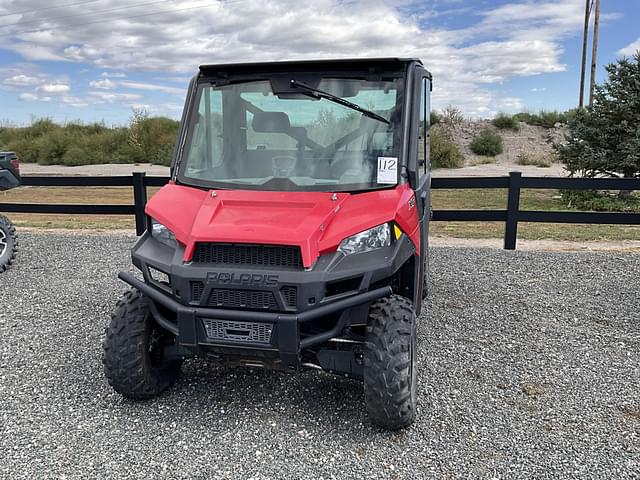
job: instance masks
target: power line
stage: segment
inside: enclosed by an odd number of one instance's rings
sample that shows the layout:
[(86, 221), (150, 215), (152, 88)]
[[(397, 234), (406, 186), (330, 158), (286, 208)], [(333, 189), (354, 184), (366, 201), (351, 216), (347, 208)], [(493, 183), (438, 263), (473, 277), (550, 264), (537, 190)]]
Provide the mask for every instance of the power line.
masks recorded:
[(88, 0), (86, 1), (77, 2), (75, 3), (61, 4), (53, 6), (35, 9), (13, 12), (2, 14), (0, 14), (0, 17), (4, 17), (8, 16), (19, 15), (27, 13), (31, 13), (44, 11), (61, 8), (70, 6), (74, 6), (97, 2), (102, 0)]
[[(0, 38), (21, 35), (29, 33), (35, 33), (43, 31), (58, 30), (64, 28), (89, 25), (114, 21), (124, 19), (130, 19), (168, 13), (204, 8), (212, 6), (210, 3), (205, 5), (187, 7), (178, 9), (166, 10), (136, 15), (132, 15), (124, 17), (118, 17), (103, 19), (95, 21), (61, 25), (54, 27), (43, 27), (36, 29), (10, 33), (0, 33)], [(244, 1), (232, 2), (225, 2), (221, 4), (224, 5), (239, 3), (244, 3)]]
[(31, 20), (23, 22), (18, 22), (0, 25), (0, 28), (4, 28), (12, 26), (28, 25), (57, 20), (69, 18), (73, 18), (113, 12), (123, 10), (149, 5), (167, 2), (173, 0), (154, 0), (154, 1), (142, 3), (132, 4), (125, 6), (91, 12), (70, 15), (66, 15), (54, 17)]

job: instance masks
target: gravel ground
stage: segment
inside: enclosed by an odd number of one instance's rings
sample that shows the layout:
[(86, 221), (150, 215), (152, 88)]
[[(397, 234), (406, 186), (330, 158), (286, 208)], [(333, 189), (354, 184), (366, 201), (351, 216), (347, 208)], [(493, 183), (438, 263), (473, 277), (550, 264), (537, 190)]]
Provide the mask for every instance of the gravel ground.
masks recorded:
[(381, 431), (369, 425), (363, 406), (361, 386), (356, 382), (311, 372), (295, 376), (265, 371), (220, 369), (199, 360), (185, 363), (183, 379), (171, 390), (156, 400), (138, 403), (125, 400), (109, 388), (102, 374), (100, 343), (110, 310), (125, 286), (116, 280), (117, 270), (129, 268), (128, 253), (132, 237), (22, 234), (19, 261), (0, 281), (0, 478), (98, 477), (127, 478), (384, 478), (640, 478), (640, 370), (637, 359), (640, 346), (640, 254), (509, 252), (488, 249), (434, 248), (432, 255), (432, 295), (419, 330), (420, 393), (419, 420), (400, 434)]

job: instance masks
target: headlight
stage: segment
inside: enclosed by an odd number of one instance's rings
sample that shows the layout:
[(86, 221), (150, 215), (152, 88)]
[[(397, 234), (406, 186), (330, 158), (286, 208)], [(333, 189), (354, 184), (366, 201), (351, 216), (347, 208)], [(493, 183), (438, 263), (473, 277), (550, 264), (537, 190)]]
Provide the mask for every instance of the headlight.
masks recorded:
[(356, 253), (361, 253), (371, 251), (383, 247), (390, 246), (391, 242), (391, 232), (388, 224), (382, 224), (347, 238), (343, 240), (338, 248), (339, 251), (346, 255)]
[(166, 227), (162, 224), (151, 218), (151, 236), (160, 242), (172, 248), (177, 248), (177, 242), (174, 234)]

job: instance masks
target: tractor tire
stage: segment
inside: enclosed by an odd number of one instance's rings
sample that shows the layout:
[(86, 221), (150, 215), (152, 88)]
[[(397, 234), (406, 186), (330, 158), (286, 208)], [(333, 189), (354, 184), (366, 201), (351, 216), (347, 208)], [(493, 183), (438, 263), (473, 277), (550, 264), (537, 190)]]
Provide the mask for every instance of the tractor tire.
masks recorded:
[(365, 345), (364, 364), (364, 394), (366, 407), (371, 421), (378, 426), (391, 430), (396, 430), (410, 425), (416, 417), (417, 391), (416, 338), (416, 317), (412, 302), (402, 296), (394, 295), (374, 302), (370, 308)]
[(112, 315), (103, 345), (103, 362), (105, 375), (110, 385), (119, 393), (128, 398), (139, 400), (147, 399), (157, 396), (171, 386), (176, 380), (180, 373), (182, 361), (168, 361), (163, 358), (163, 345), (174, 340), (174, 336), (157, 325), (152, 316), (148, 299), (136, 289), (130, 289), (118, 302)]
[(0, 273), (4, 272), (11, 266), (15, 259), (17, 251), (18, 244), (15, 227), (7, 217), (0, 215)]

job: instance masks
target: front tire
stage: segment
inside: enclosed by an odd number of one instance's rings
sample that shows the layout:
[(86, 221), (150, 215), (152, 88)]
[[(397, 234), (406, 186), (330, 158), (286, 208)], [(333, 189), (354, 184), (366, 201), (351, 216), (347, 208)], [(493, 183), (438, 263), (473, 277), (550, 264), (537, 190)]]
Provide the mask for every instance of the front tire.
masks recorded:
[(0, 273), (6, 271), (14, 261), (16, 256), (18, 244), (15, 227), (7, 217), (0, 215)]
[(167, 361), (164, 357), (163, 347), (174, 340), (173, 335), (158, 326), (152, 316), (147, 298), (137, 290), (133, 289), (126, 292), (121, 300), (119, 300), (112, 315), (103, 345), (103, 362), (105, 375), (110, 385), (119, 393), (131, 399), (147, 399), (157, 396), (172, 385), (179, 375), (182, 361)]
[(374, 302), (370, 307), (364, 359), (364, 391), (366, 407), (370, 418), (373, 423), (386, 429), (395, 430), (408, 426), (414, 421), (416, 415), (417, 393), (416, 336), (416, 317), (412, 302), (398, 294)]

